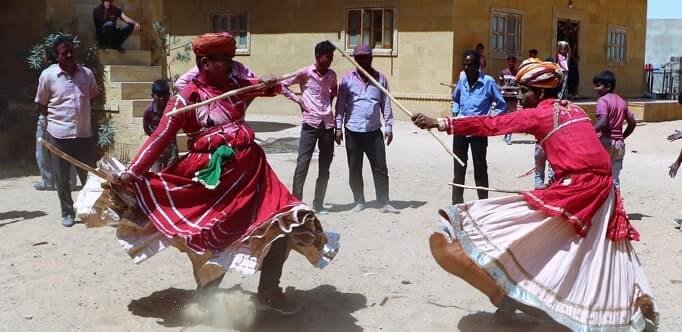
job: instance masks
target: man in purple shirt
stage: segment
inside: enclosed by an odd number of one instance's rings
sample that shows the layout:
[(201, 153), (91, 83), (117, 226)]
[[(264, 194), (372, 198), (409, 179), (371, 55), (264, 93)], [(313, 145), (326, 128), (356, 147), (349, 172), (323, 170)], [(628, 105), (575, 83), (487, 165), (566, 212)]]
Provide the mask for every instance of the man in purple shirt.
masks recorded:
[[(336, 106), (336, 142), (340, 145), (343, 138), (342, 128), (345, 128), (347, 154), (349, 167), (349, 181), (355, 203), (354, 212), (360, 212), (365, 208), (364, 185), (362, 175), (363, 159), (366, 154), (372, 169), (377, 199), (384, 213), (400, 213), (389, 202), (389, 182), (384, 143), (389, 146), (393, 138), (392, 132), (393, 118), (390, 99), (376, 87), (358, 70), (352, 70), (344, 75), (339, 86), (339, 91)], [(382, 86), (388, 90), (388, 85), (386, 77), (372, 67), (372, 49), (365, 45), (360, 45), (355, 48), (353, 55), (355, 59), (361, 67), (371, 74)], [(385, 134), (381, 130), (381, 114), (383, 114), (385, 125)]]
[[(335, 48), (329, 41), (322, 41), (315, 46), (315, 63), (297, 71), (295, 76), (282, 82), (282, 94), (299, 105), (302, 113), (302, 125), (300, 137), (297, 164), (294, 175), (292, 192), (295, 197), (302, 199), (304, 186), (313, 152), (317, 143), (319, 150), (319, 168), (313, 203), (313, 208), (320, 214), (328, 213), (323, 207), (324, 199), (330, 174), (329, 169), (333, 157), (334, 145), (334, 129), (336, 124), (332, 110), (332, 101), (337, 93), (337, 77), (335, 72), (330, 69)], [(297, 83), (301, 91), (301, 97), (297, 96), (289, 87)]]

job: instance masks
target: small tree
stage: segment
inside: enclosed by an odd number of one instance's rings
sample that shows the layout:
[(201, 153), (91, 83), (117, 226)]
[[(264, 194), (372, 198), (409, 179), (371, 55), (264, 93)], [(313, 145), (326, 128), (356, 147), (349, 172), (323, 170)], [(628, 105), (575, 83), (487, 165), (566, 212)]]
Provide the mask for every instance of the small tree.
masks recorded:
[[(157, 34), (157, 46), (161, 52), (161, 56), (166, 59), (166, 77), (171, 83), (172, 88), (175, 82), (179, 77), (180, 73), (173, 73), (172, 66), (175, 63), (186, 63), (192, 61), (192, 56), (191, 43), (185, 43), (171, 48), (171, 44), (167, 27), (163, 22), (155, 21), (153, 24), (153, 28)], [(177, 40), (175, 36), (173, 36), (173, 44), (177, 44)], [(171, 58), (171, 52), (179, 49), (175, 54)]]
[[(57, 32), (55, 33), (50, 33), (37, 43), (33, 45), (26, 59), (30, 69), (40, 72), (52, 64), (56, 62), (53, 52), (54, 42), (60, 37), (64, 36), (72, 38), (74, 45), (74, 47), (79, 48), (81, 43), (77, 36), (68, 34), (63, 32)], [(96, 46), (92, 46), (81, 52), (80, 60), (82, 64), (90, 69), (95, 73), (97, 73), (99, 63)]]

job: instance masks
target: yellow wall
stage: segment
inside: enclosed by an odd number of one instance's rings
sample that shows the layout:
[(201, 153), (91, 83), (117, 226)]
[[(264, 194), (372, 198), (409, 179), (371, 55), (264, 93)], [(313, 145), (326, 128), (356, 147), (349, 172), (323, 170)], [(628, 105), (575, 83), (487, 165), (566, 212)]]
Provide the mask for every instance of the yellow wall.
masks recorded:
[[(388, 77), (390, 89), (398, 96), (405, 96), (405, 103), (412, 104), (410, 98), (425, 96), (443, 100), (439, 102), (415, 103), (425, 111), (434, 112), (449, 108), (449, 89), (441, 86), (438, 82), (450, 82), (452, 69), (452, 0), (378, 1), (374, 2), (342, 0), (326, 1), (305, 0), (293, 1), (232, 1), (228, 2), (204, 0), (190, 2), (178, 0), (165, 2), (166, 15), (170, 22), (170, 33), (176, 37), (176, 46), (188, 42), (194, 37), (209, 30), (209, 13), (232, 11), (247, 11), (251, 37), (250, 55), (237, 56), (236, 60), (245, 63), (257, 73), (288, 73), (314, 62), (314, 47), (316, 43), (326, 39), (342, 45), (340, 38), (345, 28), (345, 9), (357, 7), (397, 7), (396, 25), (398, 29), (397, 47), (398, 55), (394, 57), (375, 56), (373, 66)], [(271, 100), (265, 99), (259, 100), (251, 107), (252, 111), (281, 112), (292, 114), (299, 112), (297, 106), (280, 96)], [(352, 67), (337, 52), (332, 67), (340, 77)], [(171, 66), (172, 71), (179, 72), (190, 68), (194, 63)]]
[[(202, 0), (194, 1), (170, 0), (165, 3), (165, 14), (170, 23), (170, 33), (176, 37), (176, 45), (189, 42), (193, 37), (209, 30), (209, 13), (237, 11), (248, 13), (250, 37), (250, 55), (237, 56), (237, 60), (243, 62), (259, 73), (287, 73), (313, 62), (313, 48), (316, 42), (326, 39), (340, 43), (345, 29), (345, 9), (356, 7), (395, 7), (397, 11), (397, 56), (389, 57), (375, 56), (375, 67), (387, 75), (392, 91), (396, 97), (415, 110), (436, 114), (448, 109), (450, 90), (438, 83), (456, 81), (461, 67), (461, 55), (464, 50), (474, 47), (477, 42), (490, 43), (490, 9), (510, 9), (519, 11), (523, 15), (521, 57), (525, 57), (529, 48), (537, 48), (542, 58), (554, 54), (556, 18), (566, 18), (581, 21), (580, 46), (580, 96), (593, 97), (591, 79), (599, 70), (608, 69), (614, 71), (618, 79), (618, 91), (625, 96), (636, 97), (642, 95), (644, 90), (643, 78), (644, 50), (646, 27), (646, 0), (624, 2), (616, 0), (574, 1), (574, 8), (568, 8), (566, 0), (527, 1), (507, 0), (379, 0), (375, 1), (343, 0), (318, 1), (310, 0), (284, 1), (232, 1)], [(623, 66), (607, 65), (605, 45), (608, 25), (624, 26), (628, 31), (627, 64)], [(298, 109), (291, 103), (280, 103), (280, 96), (274, 100), (257, 102), (253, 107), (257, 110), (296, 113)], [(505, 65), (505, 59), (498, 59), (488, 56), (488, 73), (498, 73)], [(351, 67), (337, 52), (333, 68), (340, 76)], [(171, 67), (173, 72), (183, 72), (194, 64), (175, 64)], [(431, 101), (418, 101), (425, 98)]]
[[(575, 0), (573, 8), (568, 8), (568, 0), (519, 1), (515, 0), (456, 0), (454, 15), (455, 27), (454, 55), (455, 71), (460, 71), (461, 55), (466, 49), (474, 48), (478, 42), (482, 42), (486, 47), (485, 53), (488, 57), (488, 73), (497, 73), (505, 67), (505, 58), (496, 59), (491, 57), (488, 49), (490, 37), (490, 10), (495, 9), (505, 9), (518, 10), (522, 15), (522, 33), (521, 58), (525, 58), (529, 49), (535, 48), (539, 50), (539, 57), (543, 59), (554, 54), (556, 17), (580, 21), (579, 52), (581, 59), (579, 67), (580, 73), (580, 95), (586, 97), (597, 97), (593, 94), (591, 81), (594, 75), (601, 70), (608, 69), (616, 74), (618, 81), (617, 92), (630, 97), (641, 97), (645, 89), (643, 77), (646, 25), (646, 0), (626, 1), (615, 0), (583, 1)], [(609, 25), (621, 26), (627, 29), (627, 65), (607, 65), (606, 60), (606, 47), (607, 29)]]
[(30, 70), (25, 60), (33, 43), (40, 39), (44, 26), (44, 21), (30, 20), (33, 16), (44, 17), (45, 13), (44, 3), (27, 2), (18, 0), (5, 0), (0, 11), (0, 42), (8, 48), (0, 54), (0, 62), (3, 68), (3, 78), (0, 82), (0, 96), (14, 100), (21, 99), (32, 100), (34, 90), (28, 88), (38, 79), (33, 77), (39, 75)]

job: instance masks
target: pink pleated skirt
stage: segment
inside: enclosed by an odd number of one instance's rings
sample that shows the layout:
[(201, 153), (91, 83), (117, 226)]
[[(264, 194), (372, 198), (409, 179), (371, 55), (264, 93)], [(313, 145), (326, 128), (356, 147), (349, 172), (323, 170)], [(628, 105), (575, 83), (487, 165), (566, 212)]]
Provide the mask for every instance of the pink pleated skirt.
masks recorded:
[(613, 241), (606, 238), (607, 227), (614, 205), (615, 193), (613, 191), (593, 219), (593, 225), (586, 237), (579, 237), (571, 224), (558, 217), (550, 217), (538, 210), (532, 209), (520, 195), (474, 201), (450, 207), (440, 211), (447, 232), (453, 240), (458, 240), (468, 256), (495, 279), (511, 298), (544, 311), (556, 321), (574, 331), (643, 331), (647, 318), (657, 324), (658, 317), (651, 289), (636, 253), (629, 240)]

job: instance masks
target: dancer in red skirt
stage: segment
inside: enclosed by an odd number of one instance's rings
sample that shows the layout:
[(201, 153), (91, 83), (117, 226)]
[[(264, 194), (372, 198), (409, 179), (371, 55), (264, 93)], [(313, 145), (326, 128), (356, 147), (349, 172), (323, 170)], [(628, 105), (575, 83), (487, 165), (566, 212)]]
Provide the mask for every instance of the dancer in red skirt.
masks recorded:
[[(247, 273), (261, 272), (258, 294), (259, 304), (284, 314), (295, 313), (300, 307), (286, 300), (279, 285), (282, 268), (290, 249), (300, 252), (314, 265), (322, 267), (330, 261), (338, 248), (328, 246), (328, 240), (313, 210), (292, 195), (269, 166), (264, 152), (254, 141), (254, 131), (244, 121), (246, 108), (256, 96), (275, 95), (281, 88), (274, 77), (260, 80), (232, 75), (232, 61), (235, 51), (235, 39), (228, 33), (212, 33), (197, 37), (192, 44), (200, 74), (181, 92), (169, 100), (166, 112), (203, 101), (231, 90), (264, 82), (269, 86), (258, 91), (221, 100), (180, 114), (163, 117), (158, 127), (138, 151), (127, 170), (117, 177), (117, 184), (133, 186), (137, 204), (150, 223), (132, 227), (119, 227), (118, 235), (131, 256), (139, 262), (171, 245), (187, 252), (193, 264), (196, 281), (201, 289), (206, 290), (218, 286), (227, 268)], [(188, 137), (189, 153), (158, 173), (147, 172), (181, 129)]]

